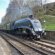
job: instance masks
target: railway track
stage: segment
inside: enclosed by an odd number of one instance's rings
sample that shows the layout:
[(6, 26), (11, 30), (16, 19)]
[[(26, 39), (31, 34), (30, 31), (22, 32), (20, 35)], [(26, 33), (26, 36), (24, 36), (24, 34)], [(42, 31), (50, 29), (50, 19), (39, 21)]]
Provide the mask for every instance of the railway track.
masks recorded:
[(52, 44), (39, 41), (32, 40), (34, 41), (29, 42), (31, 41), (28, 41), (28, 44), (32, 45), (34, 47), (41, 49), (41, 50), (46, 52), (46, 53), (51, 55), (55, 55), (55, 45)]
[(37, 41), (33, 40), (35, 41), (31, 41), (40, 48), (44, 50), (45, 51), (50, 52), (48, 53), (53, 53), (55, 55), (55, 45), (51, 44), (48, 42), (48, 43), (40, 41)]
[[(38, 53), (39, 51), (42, 55), (46, 54), (44, 55), (55, 55), (55, 45), (51, 44), (49, 43), (51, 42), (39, 41), (34, 41), (36, 40), (30, 41), (23, 40), (21, 42), (27, 45), (35, 50), (37, 50)], [(17, 40), (15, 41), (20, 41), (22, 39), (14, 38), (16, 37), (11, 37), (12, 36), (8, 34), (6, 35), (10, 37), (13, 39)]]
[(16, 41), (15, 39), (9, 38), (8, 39), (9, 36), (2, 34), (3, 38), (13, 46), (18, 50), (24, 55), (48, 55), (46, 53), (33, 47), (27, 44), (20, 41)]
[(47, 40), (41, 39), (41, 42), (43, 42), (55, 45), (55, 42)]
[(18, 52), (14, 54), (13, 52), (14, 55), (16, 54), (19, 55), (25, 55), (21, 52), (9, 42), (8, 41), (8, 40), (4, 38), (2, 34), (0, 34), (0, 35), (10, 46), (10, 47), (14, 49), (14, 51), (16, 51)]

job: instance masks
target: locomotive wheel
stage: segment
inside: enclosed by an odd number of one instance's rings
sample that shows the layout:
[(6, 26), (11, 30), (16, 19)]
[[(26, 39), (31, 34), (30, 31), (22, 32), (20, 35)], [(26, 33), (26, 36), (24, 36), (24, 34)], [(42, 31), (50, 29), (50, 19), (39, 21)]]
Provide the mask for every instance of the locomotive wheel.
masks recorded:
[(34, 40), (37, 40), (37, 36), (34, 36)]
[(34, 40), (40, 40), (40, 36), (37, 37), (36, 35), (34, 38)]
[(34, 36), (31, 36), (31, 39), (34, 39)]
[(38, 35), (37, 40), (40, 40), (40, 35)]

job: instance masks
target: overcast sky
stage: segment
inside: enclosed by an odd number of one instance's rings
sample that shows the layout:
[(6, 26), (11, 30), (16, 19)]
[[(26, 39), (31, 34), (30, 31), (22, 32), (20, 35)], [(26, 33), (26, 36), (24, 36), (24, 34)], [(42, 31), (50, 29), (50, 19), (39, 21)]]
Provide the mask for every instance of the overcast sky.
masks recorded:
[[(6, 11), (7, 8), (10, 1), (11, 0), (0, 0), (0, 22), (1, 24), (1, 20), (4, 15), (5, 15)], [(46, 0), (49, 2), (47, 3), (51, 2), (55, 2), (55, 0)]]
[(3, 16), (4, 16), (6, 12), (6, 8), (7, 8), (10, 1), (8, 0), (0, 0), (0, 22), (1, 24), (1, 20)]
[(49, 2), (55, 2), (55, 0), (46, 0)]

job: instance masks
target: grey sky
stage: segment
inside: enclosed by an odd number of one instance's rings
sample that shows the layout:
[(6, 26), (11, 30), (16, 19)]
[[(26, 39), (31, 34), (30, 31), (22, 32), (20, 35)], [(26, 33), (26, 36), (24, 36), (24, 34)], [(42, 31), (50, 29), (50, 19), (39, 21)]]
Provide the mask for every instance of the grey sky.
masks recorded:
[[(4, 15), (5, 15), (7, 7), (10, 1), (8, 0), (0, 0), (0, 23), (2, 18)], [(46, 0), (48, 3), (53, 2), (55, 2), (55, 0)], [(25, 0), (25, 1), (26, 1), (27, 0)]]

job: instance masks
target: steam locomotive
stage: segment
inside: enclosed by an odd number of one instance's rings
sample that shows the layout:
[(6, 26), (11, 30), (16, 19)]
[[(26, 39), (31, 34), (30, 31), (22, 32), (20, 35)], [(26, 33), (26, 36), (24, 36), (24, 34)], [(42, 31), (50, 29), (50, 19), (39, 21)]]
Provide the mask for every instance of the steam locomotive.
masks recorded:
[(42, 35), (44, 32), (44, 31), (41, 24), (39, 20), (32, 17), (32, 16), (28, 16), (30, 17), (27, 17), (23, 19), (18, 20), (12, 23), (10, 23), (6, 25), (6, 30), (5, 28), (6, 31), (11, 33), (18, 34), (20, 37), (20, 35), (24, 37), (25, 35), (27, 38), (36, 39), (40, 39)]

